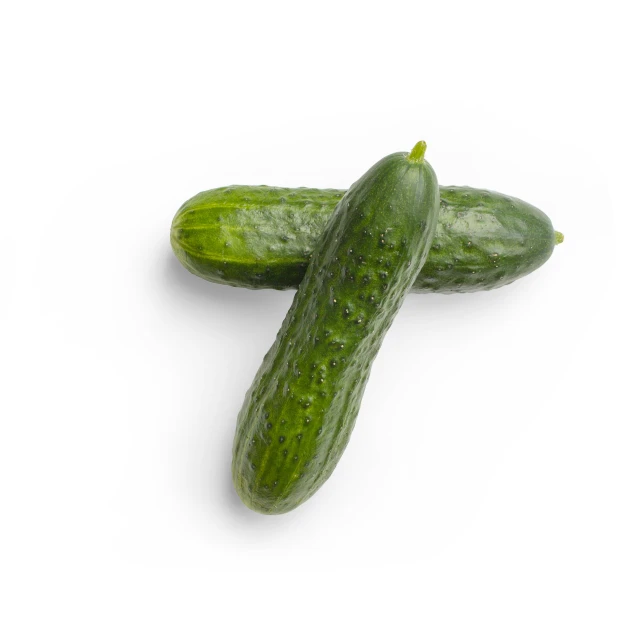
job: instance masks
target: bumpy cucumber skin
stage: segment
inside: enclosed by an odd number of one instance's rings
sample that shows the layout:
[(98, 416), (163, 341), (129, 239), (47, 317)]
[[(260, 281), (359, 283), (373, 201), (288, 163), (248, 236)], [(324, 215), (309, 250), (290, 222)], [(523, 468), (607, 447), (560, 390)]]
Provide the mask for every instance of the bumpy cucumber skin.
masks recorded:
[(247, 506), (261, 513), (274, 514), (288, 512), (312, 496), (332, 473), (347, 444), (354, 425), (370, 369), (385, 334), (425, 260), (435, 232), (439, 203), (437, 177), (425, 161), (410, 162), (404, 153), (389, 155), (373, 167), (348, 191), (326, 223), (307, 270), (273, 346), (266, 355), (239, 413), (233, 451), (233, 479), (237, 492)]
[(555, 247), (556, 237), (551, 221), (542, 211), (521, 200), (494, 192), (463, 187), (442, 187), (441, 192), (440, 218), (434, 241), (428, 259), (414, 285), (414, 290), (447, 293), (491, 290), (510, 283), (534, 271), (547, 261)]
[[(299, 286), (313, 251), (332, 211), (345, 192), (341, 190), (301, 188), (291, 189), (263, 186), (230, 186), (202, 192), (185, 203), (174, 217), (171, 230), (171, 243), (176, 256), (189, 271), (210, 281), (248, 288), (290, 289)], [(466, 187), (440, 187), (440, 216), (433, 245), (426, 262), (414, 284), (413, 291), (448, 293), (489, 290), (508, 284), (538, 269), (552, 254), (556, 241), (551, 221), (543, 212), (521, 200), (494, 192)]]
[(298, 287), (305, 273), (312, 253), (335, 207), (344, 194), (344, 190), (326, 189), (229, 186), (199, 193), (184, 204), (174, 218), (171, 230), (171, 242), (174, 252), (184, 266), (194, 274), (214, 282), (249, 288), (291, 289)]

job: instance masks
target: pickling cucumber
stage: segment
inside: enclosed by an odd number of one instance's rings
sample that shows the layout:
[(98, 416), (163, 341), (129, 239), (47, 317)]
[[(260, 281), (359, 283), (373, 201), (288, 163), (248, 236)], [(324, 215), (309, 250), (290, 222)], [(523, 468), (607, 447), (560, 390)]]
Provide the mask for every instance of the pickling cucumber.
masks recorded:
[[(291, 289), (300, 284), (319, 239), (336, 205), (345, 194), (343, 190), (302, 188), (290, 189), (264, 186), (229, 186), (202, 192), (184, 203), (175, 216), (171, 228), (171, 244), (178, 259), (190, 272), (213, 282), (249, 288)], [(554, 231), (551, 221), (542, 211), (524, 201), (494, 192), (466, 187), (440, 187), (440, 214), (432, 249), (413, 286), (413, 291), (449, 293), (488, 290), (508, 284), (540, 267), (551, 255), (556, 244), (562, 241), (562, 234)]]
[[(273, 346), (266, 355), (239, 413), (233, 449), (233, 481), (238, 494), (247, 506), (261, 513), (274, 514), (288, 512), (310, 498), (330, 476), (346, 447), (356, 419), (373, 360), (392, 321), (424, 264), (435, 233), (439, 204), (439, 189), (434, 171), (424, 160), (425, 143), (419, 142), (410, 153), (395, 153), (377, 163), (345, 193), (325, 223), (304, 276)], [(303, 216), (304, 207), (295, 210)]]

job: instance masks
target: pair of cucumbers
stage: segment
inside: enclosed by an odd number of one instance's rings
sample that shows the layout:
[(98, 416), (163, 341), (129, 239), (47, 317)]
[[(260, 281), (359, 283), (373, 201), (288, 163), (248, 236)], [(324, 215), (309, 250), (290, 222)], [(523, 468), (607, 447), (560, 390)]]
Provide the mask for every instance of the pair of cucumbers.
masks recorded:
[(274, 514), (289, 512), (311, 497), (330, 476), (346, 447), (356, 419), (371, 367), (385, 334), (409, 291), (467, 292), (492, 289), (512, 282), (543, 265), (562, 238), (545, 214), (525, 202), (496, 193), (460, 187), (439, 187), (434, 171), (424, 159), (426, 144), (419, 141), (410, 153), (396, 153), (383, 158), (346, 191), (234, 186), (202, 192), (184, 204), (173, 219), (170, 244), (180, 261), (190, 272), (214, 282), (252, 288), (299, 288), (275, 341), (266, 355), (240, 410), (233, 448), (233, 479), (237, 492), (247, 506), (261, 513)]

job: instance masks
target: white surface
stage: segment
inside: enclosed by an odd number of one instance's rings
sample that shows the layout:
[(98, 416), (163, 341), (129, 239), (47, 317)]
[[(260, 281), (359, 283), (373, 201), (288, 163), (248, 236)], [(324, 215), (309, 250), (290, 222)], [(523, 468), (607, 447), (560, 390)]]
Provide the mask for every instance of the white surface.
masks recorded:
[[(238, 638), (637, 639), (640, 635), (640, 564), (637, 298), (638, 174), (636, 31), (625, 2), (591, 4), (553, 1), (529, 6), (505, 2), (375, 3), (257, 3), (5, 3), (0, 21), (1, 110), (2, 330), (3, 399), (0, 410), (0, 636), (7, 638)], [(311, 501), (287, 516), (263, 517), (245, 509), (230, 482), (231, 444), (240, 403), (291, 302), (292, 292), (255, 292), (212, 285), (187, 274), (172, 256), (168, 236), (172, 216), (182, 202), (200, 190), (233, 183), (346, 187), (383, 155), (407, 148), (423, 137), (441, 184), (470, 184), (518, 196), (545, 210), (567, 239), (542, 269), (512, 286), (479, 295), (409, 297), (376, 360), (351, 444), (331, 479)]]

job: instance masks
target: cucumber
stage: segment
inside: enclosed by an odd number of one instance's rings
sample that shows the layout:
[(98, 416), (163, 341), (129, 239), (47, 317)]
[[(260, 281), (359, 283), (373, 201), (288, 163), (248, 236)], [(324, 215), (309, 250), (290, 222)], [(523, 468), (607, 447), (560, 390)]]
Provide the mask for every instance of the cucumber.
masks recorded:
[[(282, 188), (263, 186), (229, 186), (202, 192), (186, 202), (175, 215), (171, 230), (171, 243), (176, 256), (189, 271), (212, 282), (250, 288), (291, 289), (300, 284), (320, 236), (333, 210), (345, 192), (337, 189)], [(562, 234), (555, 232), (550, 220), (543, 212), (521, 200), (494, 192), (466, 187), (440, 187), (440, 215), (435, 239), (427, 260), (414, 284), (413, 291), (449, 293), (488, 290), (508, 284), (540, 267), (550, 256), (556, 244), (562, 241)]]
[(370, 369), (385, 334), (424, 263), (435, 233), (439, 204), (438, 184), (432, 168), (424, 161), (425, 143), (419, 142), (410, 154), (398, 153), (383, 158), (349, 189), (325, 224), (308, 267), (274, 344), (266, 355), (239, 413), (233, 449), (233, 481), (237, 492), (245, 504), (260, 513), (277, 514), (292, 510), (313, 495), (330, 475), (344, 451), (354, 425)]

